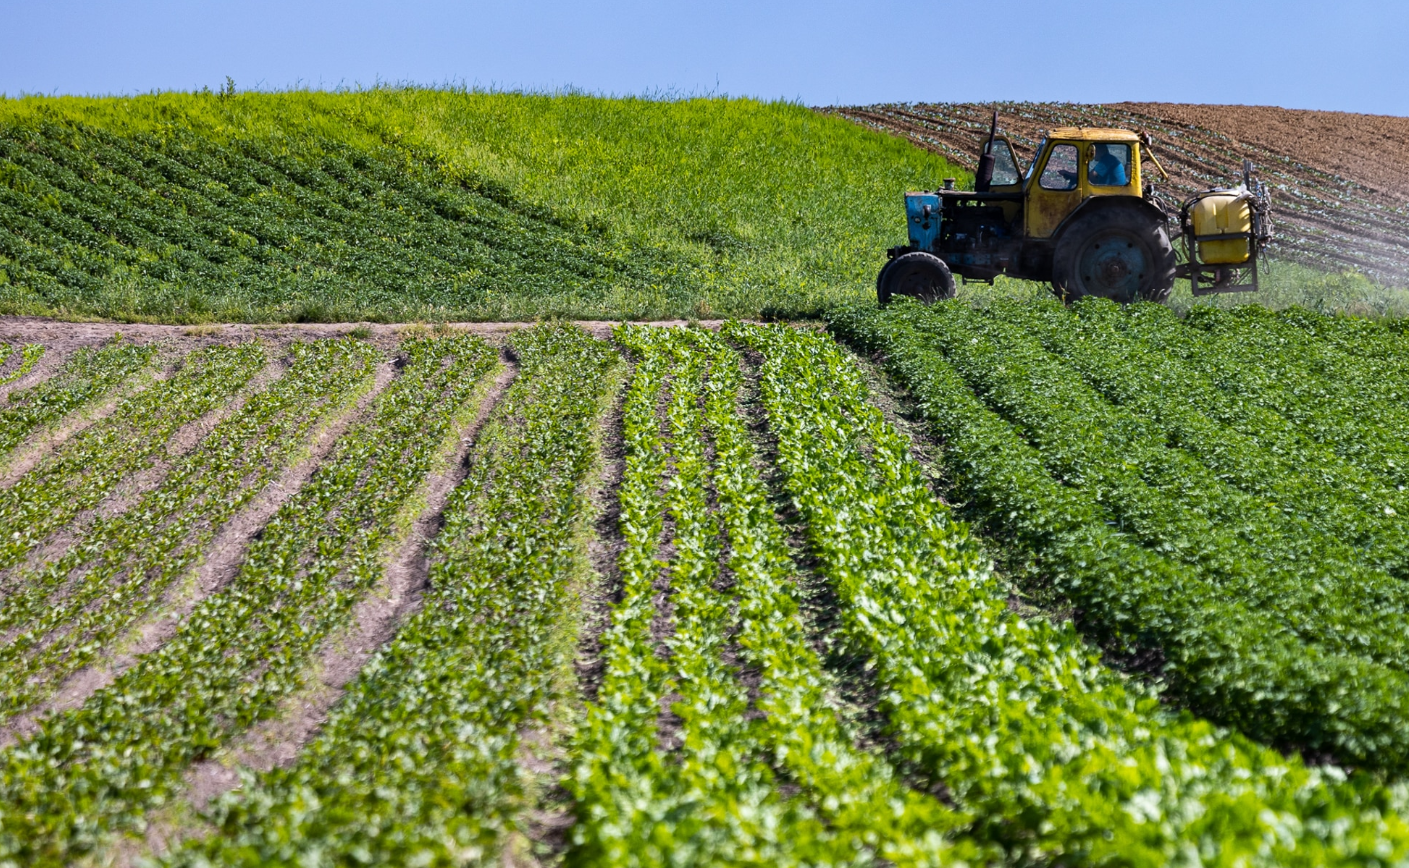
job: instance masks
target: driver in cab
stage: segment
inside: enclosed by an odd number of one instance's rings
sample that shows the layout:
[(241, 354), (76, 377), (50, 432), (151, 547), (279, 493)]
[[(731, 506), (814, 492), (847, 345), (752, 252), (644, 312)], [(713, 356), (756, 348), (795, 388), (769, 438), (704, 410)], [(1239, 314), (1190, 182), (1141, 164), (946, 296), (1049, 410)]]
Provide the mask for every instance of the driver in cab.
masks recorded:
[(1126, 186), (1129, 180), (1125, 159), (1118, 156), (1117, 147), (1124, 149), (1129, 146), (1113, 146), (1103, 143), (1098, 143), (1094, 146), (1092, 157), (1088, 166), (1088, 179), (1091, 184), (1102, 186)]

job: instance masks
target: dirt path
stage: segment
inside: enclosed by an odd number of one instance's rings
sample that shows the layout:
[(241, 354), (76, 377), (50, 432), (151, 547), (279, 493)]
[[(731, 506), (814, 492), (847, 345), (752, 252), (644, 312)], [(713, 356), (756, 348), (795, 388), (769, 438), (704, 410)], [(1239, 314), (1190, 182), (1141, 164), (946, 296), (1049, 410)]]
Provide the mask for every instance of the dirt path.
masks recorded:
[[(49, 357), (65, 356), (77, 347), (101, 345), (118, 334), (140, 343), (164, 341), (180, 352), (213, 345), (260, 339), (280, 348), (294, 341), (344, 336), (355, 333), (366, 336), (379, 347), (389, 350), (407, 333), (430, 328), (420, 323), (388, 324), (349, 323), (323, 324), (226, 324), (210, 326), (186, 326), (95, 322), (75, 323), (40, 317), (7, 316), (0, 316), (0, 338), (17, 343), (40, 343), (46, 347), (45, 356), (27, 376), (13, 384), (7, 384), (0, 397), (21, 383), (41, 380), (40, 369), (52, 372), (58, 364)], [(492, 338), (504, 336), (516, 330), (533, 326), (534, 322), (449, 323), (445, 328)], [(609, 338), (616, 321), (586, 320), (574, 323), (598, 338)], [(687, 320), (660, 320), (640, 324), (668, 327), (686, 326)], [(724, 320), (703, 320), (698, 323), (706, 328), (718, 328)]]

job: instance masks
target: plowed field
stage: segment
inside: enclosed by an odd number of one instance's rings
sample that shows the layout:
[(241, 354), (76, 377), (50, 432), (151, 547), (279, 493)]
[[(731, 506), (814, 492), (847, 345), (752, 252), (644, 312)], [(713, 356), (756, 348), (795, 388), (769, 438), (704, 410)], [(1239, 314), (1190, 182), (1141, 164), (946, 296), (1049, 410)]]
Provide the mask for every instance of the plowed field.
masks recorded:
[(1258, 107), (1149, 104), (1084, 105), (1017, 103), (977, 104), (940, 103), (905, 105), (895, 104), (824, 109), (868, 126), (891, 132), (973, 169), (980, 140), (987, 134), (992, 110), (1000, 111), (1000, 124), (1024, 158), (1029, 159), (1044, 130), (1061, 126), (1119, 127), (1147, 131), (1155, 138), (1155, 153), (1172, 177), (1172, 186), (1180, 194), (1232, 183), (1243, 158), (1254, 161), (1273, 188), (1278, 235), (1273, 256), (1327, 270), (1357, 269), (1380, 281), (1397, 285), (1409, 283), (1409, 137), (1409, 119)]
[(62, 334), (43, 321), (0, 320), (0, 868), (83, 865), (201, 868), (277, 865), (837, 866), (1170, 865), (1195, 852), (1205, 865), (1379, 867), (1409, 863), (1403, 780), (1409, 771), (1409, 609), (1401, 589), (1409, 571), (1409, 461), (1408, 339), (1398, 325), (1292, 311), (1199, 309), (1182, 319), (1161, 305), (1063, 304), (1040, 300), (837, 306), (828, 330), (726, 322), (711, 328), (609, 326), (184, 328), (87, 324)]

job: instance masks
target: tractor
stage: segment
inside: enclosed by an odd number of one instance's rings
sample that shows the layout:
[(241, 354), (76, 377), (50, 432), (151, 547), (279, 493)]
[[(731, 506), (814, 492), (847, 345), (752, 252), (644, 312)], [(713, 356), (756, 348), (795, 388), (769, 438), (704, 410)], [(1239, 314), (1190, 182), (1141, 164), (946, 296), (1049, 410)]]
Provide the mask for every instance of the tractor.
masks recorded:
[[(1118, 129), (1062, 128), (1051, 130), (1038, 144), (1033, 162), (1025, 171), (1009, 140), (999, 133), (996, 112), (987, 142), (982, 146), (973, 191), (955, 190), (954, 179), (944, 179), (944, 190), (905, 194), (909, 244), (891, 249), (876, 281), (880, 304), (902, 294), (927, 302), (955, 296), (955, 277), (990, 283), (999, 275), (1051, 284), (1058, 297), (1069, 302), (1085, 296), (1101, 296), (1122, 303), (1167, 300), (1178, 278), (1190, 279), (1194, 295), (1258, 290), (1258, 256), (1272, 237), (1269, 196), (1251, 164), (1244, 161), (1241, 186), (1204, 191), (1180, 203), (1145, 181), (1147, 164), (1169, 179), (1152, 152), (1150, 137)], [(1173, 244), (1182, 240), (1182, 258)]]

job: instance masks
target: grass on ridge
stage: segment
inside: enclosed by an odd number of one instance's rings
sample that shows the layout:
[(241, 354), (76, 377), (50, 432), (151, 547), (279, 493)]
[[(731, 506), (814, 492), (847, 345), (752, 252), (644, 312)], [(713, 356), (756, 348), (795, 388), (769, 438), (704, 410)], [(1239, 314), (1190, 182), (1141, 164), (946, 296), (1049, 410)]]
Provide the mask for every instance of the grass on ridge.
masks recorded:
[(832, 302), (869, 290), (886, 248), (904, 238), (901, 194), (964, 172), (902, 141), (791, 104), (715, 99), (664, 101), (380, 88), (359, 93), (161, 94), (128, 98), (26, 97), (0, 103), (0, 312), (183, 322), (221, 321), (580, 318), (813, 315)]

